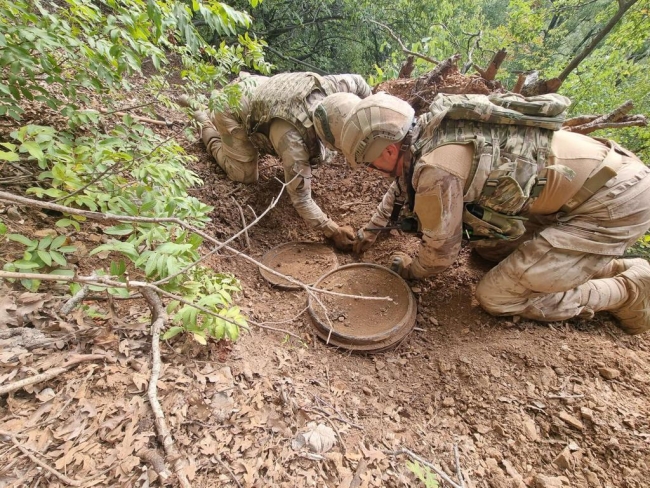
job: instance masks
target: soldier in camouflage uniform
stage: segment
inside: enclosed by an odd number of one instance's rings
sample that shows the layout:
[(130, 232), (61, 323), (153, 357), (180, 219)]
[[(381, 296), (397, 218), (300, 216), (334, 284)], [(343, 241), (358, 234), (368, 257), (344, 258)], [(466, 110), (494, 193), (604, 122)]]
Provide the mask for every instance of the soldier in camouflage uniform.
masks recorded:
[[(545, 97), (534, 112), (538, 100), (509, 97), (461, 96), (450, 104), (467, 108), (467, 114), (457, 109), (453, 118), (448, 96), (435, 99), (430, 112), (416, 119), (409, 104), (387, 94), (377, 94), (360, 101), (347, 118), (342, 129), (342, 148), (351, 166), (363, 164), (396, 178), (367, 225), (359, 231), (354, 251), (361, 252), (373, 244), (379, 230), (394, 216), (395, 202), (405, 201), (416, 215), (423, 238), (416, 258), (400, 253), (392, 257), (392, 268), (406, 279), (420, 279), (443, 271), (457, 258), (463, 237), (470, 237), (471, 244), (481, 255), (499, 262), (477, 285), (476, 296), (481, 306), (493, 315), (517, 315), (534, 320), (553, 321), (577, 317), (592, 317), (596, 311), (610, 310), (628, 333), (640, 333), (650, 328), (650, 264), (643, 259), (619, 259), (626, 249), (650, 228), (650, 169), (631, 153), (613, 142), (555, 129), (562, 123), (556, 119), (570, 102), (560, 95)], [(512, 117), (506, 112), (519, 103), (531, 114), (515, 113)], [(548, 121), (548, 129), (536, 118)]]
[(193, 117), (202, 125), (201, 137), (211, 155), (231, 180), (246, 183), (255, 183), (259, 178), (257, 160), (260, 152), (280, 157), (284, 167), (287, 190), (294, 206), (302, 218), (311, 226), (323, 232), (339, 249), (350, 249), (355, 236), (349, 228), (339, 226), (322, 211), (311, 197), (312, 166), (319, 164), (321, 157), (321, 143), (312, 120), (314, 110), (331, 96), (340, 93), (350, 94), (352, 102), (347, 97), (342, 109), (353, 106), (359, 99), (369, 95), (372, 91), (361, 76), (347, 74), (322, 76), (312, 73), (285, 73), (271, 77), (249, 76), (244, 79), (240, 106), (234, 110), (229, 109), (212, 113), (196, 110)]

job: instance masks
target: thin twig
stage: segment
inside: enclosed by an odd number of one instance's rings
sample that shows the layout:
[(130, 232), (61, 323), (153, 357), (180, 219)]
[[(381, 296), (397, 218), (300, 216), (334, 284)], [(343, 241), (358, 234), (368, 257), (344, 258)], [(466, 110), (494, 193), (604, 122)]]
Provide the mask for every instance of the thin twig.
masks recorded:
[[(83, 301), (87, 294), (89, 290), (89, 285), (85, 284), (87, 285), (82, 286), (80, 290), (73, 296), (60, 308), (59, 313), (64, 316), (68, 315), (77, 305)], [(96, 277), (95, 272), (89, 277)]]
[(404, 53), (414, 56), (427, 61), (435, 65), (439, 65), (439, 61), (408, 49), (406, 47), (400, 38), (387, 26), (379, 22), (372, 19), (367, 19), (371, 21), (370, 22), (374, 23), (379, 26), (386, 30), (392, 38), (396, 40), (400, 45)]
[(239, 211), (242, 222), (244, 233), (246, 245), (246, 249), (250, 249), (251, 245), (247, 229), (247, 226), (246, 221), (242, 207), (240, 205), (234, 197), (232, 197), (232, 199)]
[(453, 447), (454, 451), (455, 460), (457, 475), (461, 488), (465, 488), (464, 480), (461, 467), (460, 464), (460, 460), (458, 447), (455, 443)]
[(74, 480), (61, 473), (36, 457), (35, 455), (21, 444), (12, 432), (0, 430), (0, 435), (9, 437), (15, 446), (26, 456), (33, 462), (53, 475), (66, 484), (72, 486), (84, 486), (91, 480), (96, 478), (80, 480)]
[(237, 485), (240, 488), (242, 488), (242, 486), (238, 480), (235, 475), (225, 462), (217, 455), (213, 456), (230, 475), (233, 480)]
[(86, 361), (90, 361), (100, 359), (107, 359), (107, 355), (97, 354), (90, 354), (86, 355), (75, 355), (62, 366), (54, 368), (44, 372), (0, 387), (0, 396), (20, 389), (28, 386), (52, 379), (68, 371), (73, 366)]
[(255, 326), (260, 328), (277, 332), (288, 335), (296, 339), (301, 342), (304, 342), (304, 339), (297, 335), (289, 331), (268, 326), (249, 320), (247, 320), (247, 322)]
[(173, 466), (180, 485), (184, 488), (192, 488), (185, 472), (186, 463), (176, 449), (173, 438), (167, 426), (163, 411), (157, 396), (157, 384), (160, 374), (161, 367), (160, 348), (160, 334), (166, 320), (166, 314), (161, 299), (153, 290), (146, 288), (142, 288), (141, 292), (147, 301), (151, 310), (152, 316), (151, 334), (152, 334), (151, 346), (152, 364), (147, 394), (153, 413), (159, 440), (163, 446), (165, 452), (168, 459), (173, 460)]
[(456, 483), (447, 476), (443, 471), (424, 459), (408, 449), (402, 448), (396, 451), (388, 451), (387, 454), (395, 456), (402, 454), (406, 454), (412, 459), (429, 468), (435, 472), (442, 480), (449, 484), (454, 488), (463, 488), (462, 486)]

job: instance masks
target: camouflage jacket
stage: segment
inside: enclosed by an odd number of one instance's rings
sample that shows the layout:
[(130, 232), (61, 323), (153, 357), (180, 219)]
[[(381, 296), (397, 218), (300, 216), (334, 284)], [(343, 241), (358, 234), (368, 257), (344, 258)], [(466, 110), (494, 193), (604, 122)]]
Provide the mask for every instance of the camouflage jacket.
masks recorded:
[(345, 91), (355, 94), (361, 98), (367, 97), (371, 92), (370, 88), (361, 76), (348, 74), (322, 76), (308, 72), (278, 74), (272, 77), (255, 91), (251, 97), (247, 116), (246, 125), (252, 141), (262, 152), (275, 153), (267, 138), (270, 122), (276, 118), (285, 120), (292, 124), (300, 133), (309, 151), (312, 164), (318, 163), (321, 153), (320, 142), (314, 129), (312, 120), (313, 110), (318, 102), (323, 98), (334, 93)]

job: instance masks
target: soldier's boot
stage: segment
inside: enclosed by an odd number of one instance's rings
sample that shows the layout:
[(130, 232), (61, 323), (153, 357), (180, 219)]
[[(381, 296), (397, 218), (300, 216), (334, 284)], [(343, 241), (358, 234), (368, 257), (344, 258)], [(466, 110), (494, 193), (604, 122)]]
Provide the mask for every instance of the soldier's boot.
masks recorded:
[(650, 265), (646, 260), (641, 260), (642, 262), (630, 268), (619, 275), (616, 279), (622, 279), (628, 293), (628, 299), (617, 309), (611, 310), (612, 313), (619, 321), (623, 330), (630, 334), (638, 334), (650, 329)]
[(592, 279), (598, 279), (614, 277), (635, 266), (642, 265), (647, 261), (641, 258), (619, 258), (613, 260), (593, 277)]

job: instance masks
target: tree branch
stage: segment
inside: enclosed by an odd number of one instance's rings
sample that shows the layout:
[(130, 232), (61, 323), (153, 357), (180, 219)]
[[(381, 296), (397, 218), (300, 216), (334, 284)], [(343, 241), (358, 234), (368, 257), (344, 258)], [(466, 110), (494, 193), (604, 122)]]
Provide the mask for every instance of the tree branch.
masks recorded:
[(402, 41), (389, 27), (379, 22), (372, 19), (368, 19), (373, 23), (381, 27), (386, 30), (392, 38), (398, 42), (401, 47), (403, 52), (406, 54), (414, 56), (429, 62), (435, 65), (439, 65), (439, 61), (429, 57), (407, 49)]
[(563, 83), (569, 75), (597, 46), (609, 33), (625, 14), (638, 0), (630, 0), (626, 2), (623, 0), (618, 0), (618, 9), (616, 13), (603, 28), (581, 52), (572, 60), (570, 62), (557, 78)]
[(157, 384), (160, 374), (161, 367), (160, 348), (160, 334), (166, 319), (166, 314), (161, 300), (157, 293), (148, 288), (142, 288), (141, 292), (148, 304), (152, 315), (152, 323), (151, 330), (152, 338), (151, 345), (152, 365), (147, 394), (154, 416), (155, 423), (159, 441), (163, 446), (167, 458), (173, 462), (173, 467), (182, 488), (192, 488), (185, 472), (186, 462), (176, 449), (173, 438), (167, 426), (162, 408), (157, 397)]

